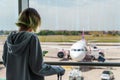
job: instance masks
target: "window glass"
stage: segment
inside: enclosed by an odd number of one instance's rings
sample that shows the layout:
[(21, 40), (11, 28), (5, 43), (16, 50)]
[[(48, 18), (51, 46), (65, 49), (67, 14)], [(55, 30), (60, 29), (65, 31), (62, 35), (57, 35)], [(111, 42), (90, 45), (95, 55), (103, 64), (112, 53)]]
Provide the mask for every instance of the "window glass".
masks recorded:
[[(40, 14), (42, 19), (41, 28), (40, 27), (41, 30), (38, 35), (38, 38), (39, 36), (41, 42), (61, 42), (59, 43), (52, 43), (51, 45), (49, 48), (48, 45), (42, 47), (42, 49), (46, 48), (47, 46), (48, 53), (50, 52), (53, 53), (57, 53), (57, 48), (59, 48), (61, 49), (65, 47), (66, 48), (67, 46), (67, 50), (70, 50), (71, 46), (75, 43), (73, 50), (70, 51), (85, 51), (85, 50), (92, 55), (93, 55), (96, 60), (101, 60), (105, 60), (109, 62), (114, 62), (119, 61), (119, 57), (116, 56), (120, 56), (119, 54), (120, 50), (119, 48), (120, 44), (120, 9), (119, 11), (120, 4), (120, 0), (29, 0), (29, 6), (35, 8)], [(84, 41), (80, 43), (84, 45), (84, 46), (88, 46), (84, 49), (78, 50), (79, 49), (77, 45), (79, 45), (75, 42), (80, 40)], [(52, 52), (50, 51), (54, 51), (55, 48), (56, 50), (56, 52)], [(102, 59), (101, 58), (99, 59), (100, 56), (102, 56)], [(54, 45), (58, 44), (57, 47)], [(54, 47), (50, 48), (52, 45)], [(82, 43), (87, 43), (87, 45), (85, 44)], [(64, 42), (65, 44), (61, 43)], [(85, 39), (87, 40), (82, 40)], [(97, 48), (96, 50), (94, 49)]]
[[(0, 62), (2, 62), (3, 47), (3, 45), (7, 37), (6, 35), (10, 34), (8, 33), (14, 30), (17, 30), (17, 28), (15, 24), (18, 17), (18, 0), (0, 0)], [(0, 80), (6, 80), (6, 69), (4, 65), (0, 64)]]
[[(55, 43), (51, 44), (51, 45), (48, 50), (50, 49), (51, 50), (47, 52), (56, 53), (57, 53), (57, 47), (60, 49), (67, 47), (67, 50), (70, 50), (71, 46), (75, 43), (74, 48), (70, 51), (87, 51), (87, 53), (89, 53), (94, 56), (95, 59), (98, 60), (100, 56), (105, 57), (99, 60), (104, 60), (104, 59), (109, 62), (114, 62), (119, 61), (117, 57), (119, 55), (120, 49), (119, 50), (120, 42), (120, 9), (119, 11), (120, 4), (120, 0), (29, 0), (29, 6), (35, 8), (40, 14), (42, 19), (41, 28), (40, 27), (41, 30), (39, 34), (37, 35), (40, 37), (40, 41), (43, 42), (61, 42), (59, 43)], [(88, 47), (79, 50), (76, 41), (80, 41), (78, 40), (86, 41), (87, 45), (83, 44), (84, 42), (80, 44), (82, 44)], [(54, 44), (58, 44), (58, 46), (54, 48), (52, 47), (51, 49), (50, 47), (56, 45)], [(43, 49), (47, 47), (48, 49), (48, 46), (44, 47), (41, 48)], [(52, 52), (50, 51), (54, 51), (55, 48), (56, 50), (56, 52)], [(96, 50), (93, 48), (97, 47), (97, 49)], [(82, 39), (86, 39), (87, 40), (82, 40)], [(65, 44), (61, 43), (64, 42)], [(84, 30), (84, 34), (83, 32)]]
[(8, 30), (6, 31), (11, 30), (16, 30), (17, 28), (15, 24), (16, 21), (18, 16), (18, 0), (11, 0), (13, 1), (7, 0), (0, 0), (0, 31), (3, 30)]
[[(83, 58), (84, 54), (82, 52), (80, 56), (79, 54), (72, 54), (72, 52), (77, 52), (75, 51), (81, 52), (86, 51), (84, 52), (90, 55), (84, 57), (86, 63), (87, 62), (100, 62), (100, 63), (105, 61), (106, 62), (120, 62), (120, 57), (119, 59), (120, 53), (120, 25), (120, 0), (29, 0), (29, 6), (34, 8), (37, 9), (41, 16), (42, 20), (41, 30), (40, 37), (40, 41), (42, 41), (41, 45), (43, 50), (48, 50), (48, 54), (44, 58), (45, 61), (63, 61), (64, 59), (56, 58), (56, 54), (58, 51), (57, 47), (60, 48), (65, 48), (65, 50), (69, 50), (70, 56), (71, 59), (67, 61), (70, 62), (76, 62), (82, 58)], [(108, 70), (113, 72), (113, 74), (115, 74), (115, 80), (119, 79), (118, 75), (119, 77), (118, 70), (120, 70), (120, 68), (119, 67), (103, 66), (80, 66), (79, 69), (82, 73), (81, 73), (84, 80), (96, 80), (106, 79), (102, 73), (104, 70)], [(70, 50), (72, 45), (81, 39), (86, 39), (87, 44), (86, 48), (82, 50), (83, 49), (78, 50), (78, 46), (76, 47), (72, 47), (72, 50)], [(71, 72), (74, 66), (70, 66), (66, 68), (66, 66), (63, 67), (66, 69), (66, 73), (63, 77), (64, 80), (70, 80), (70, 76), (69, 72)], [(64, 57), (67, 62), (66, 57), (67, 59), (67, 52)], [(46, 80), (50, 79), (49, 75), (47, 78), (46, 76)], [(51, 80), (55, 78), (51, 77)], [(84, 34), (81, 33), (84, 31)], [(60, 33), (57, 36), (56, 34)], [(95, 51), (95, 47), (97, 47), (96, 49)], [(52, 47), (55, 46), (55, 48)], [(93, 73), (92, 74), (92, 75), (89, 74)], [(49, 58), (52, 57), (51, 59)]]
[(84, 28), (86, 30), (120, 30), (120, 11), (119, 9), (120, 5), (120, 1), (118, 0), (30, 0), (29, 5), (30, 3), (30, 7), (33, 7), (37, 9), (41, 15), (42, 17), (42, 25), (41, 29), (58, 30), (82, 30)]

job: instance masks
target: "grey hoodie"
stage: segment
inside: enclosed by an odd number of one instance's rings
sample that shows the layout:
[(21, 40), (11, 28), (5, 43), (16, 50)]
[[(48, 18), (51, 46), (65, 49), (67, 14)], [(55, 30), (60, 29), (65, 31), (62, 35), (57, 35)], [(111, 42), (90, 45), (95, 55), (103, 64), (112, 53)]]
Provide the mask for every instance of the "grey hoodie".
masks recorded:
[(6, 41), (4, 45), (3, 56), (2, 55), (4, 65), (6, 66), (6, 80), (44, 80), (44, 76), (46, 76), (56, 74), (63, 73), (64, 75), (65, 70), (62, 68), (57, 66), (53, 66), (45, 64), (43, 62), (42, 52), (39, 40), (37, 36), (33, 33), (22, 31), (20, 32), (11, 32)]

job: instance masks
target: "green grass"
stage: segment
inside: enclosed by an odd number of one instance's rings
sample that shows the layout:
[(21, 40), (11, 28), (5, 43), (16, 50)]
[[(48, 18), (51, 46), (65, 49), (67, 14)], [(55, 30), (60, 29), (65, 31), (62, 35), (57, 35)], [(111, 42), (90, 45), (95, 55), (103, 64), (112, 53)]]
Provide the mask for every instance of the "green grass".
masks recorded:
[(39, 36), (40, 40), (40, 41), (45, 42), (71, 42), (73, 40), (79, 40), (81, 38), (77, 36), (70, 36), (58, 35), (54, 35), (52, 36)]
[[(69, 35), (71, 36), (61, 35), (51, 35), (47, 36), (38, 36), (41, 42), (73, 42), (81, 39), (81, 36), (77, 36)], [(120, 36), (116, 36), (106, 35), (100, 36), (96, 37), (98, 36), (89, 35), (85, 35), (85, 39), (89, 42), (120, 42)], [(0, 36), (0, 41), (5, 41), (6, 40), (6, 36), (4, 37)]]
[[(69, 42), (76, 41), (81, 39), (81, 36), (74, 36), (70, 35), (72, 36), (58, 35), (52, 35), (50, 36), (38, 36), (41, 42)], [(110, 35), (106, 36), (107, 35), (103, 36), (95, 37), (91, 35), (85, 35), (85, 39), (89, 42), (120, 42), (120, 36), (108, 36)]]

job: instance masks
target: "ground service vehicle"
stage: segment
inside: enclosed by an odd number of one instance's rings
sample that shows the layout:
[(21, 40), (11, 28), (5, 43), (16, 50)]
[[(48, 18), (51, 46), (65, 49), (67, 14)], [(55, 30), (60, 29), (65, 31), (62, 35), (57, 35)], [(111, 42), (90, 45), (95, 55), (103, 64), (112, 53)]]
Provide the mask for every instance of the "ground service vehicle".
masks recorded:
[(114, 75), (112, 71), (106, 70), (104, 71), (103, 71), (101, 76), (101, 80), (114, 80)]

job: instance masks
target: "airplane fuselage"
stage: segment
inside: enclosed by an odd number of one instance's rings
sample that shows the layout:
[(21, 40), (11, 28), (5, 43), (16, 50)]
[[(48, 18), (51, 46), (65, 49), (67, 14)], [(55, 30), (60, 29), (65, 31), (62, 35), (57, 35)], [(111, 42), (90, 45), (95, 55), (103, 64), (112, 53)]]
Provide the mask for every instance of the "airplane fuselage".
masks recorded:
[(74, 60), (78, 61), (82, 61), (85, 57), (88, 52), (87, 48), (86, 47), (86, 41), (85, 40), (82, 40), (78, 41), (71, 46), (70, 51), (70, 57)]

